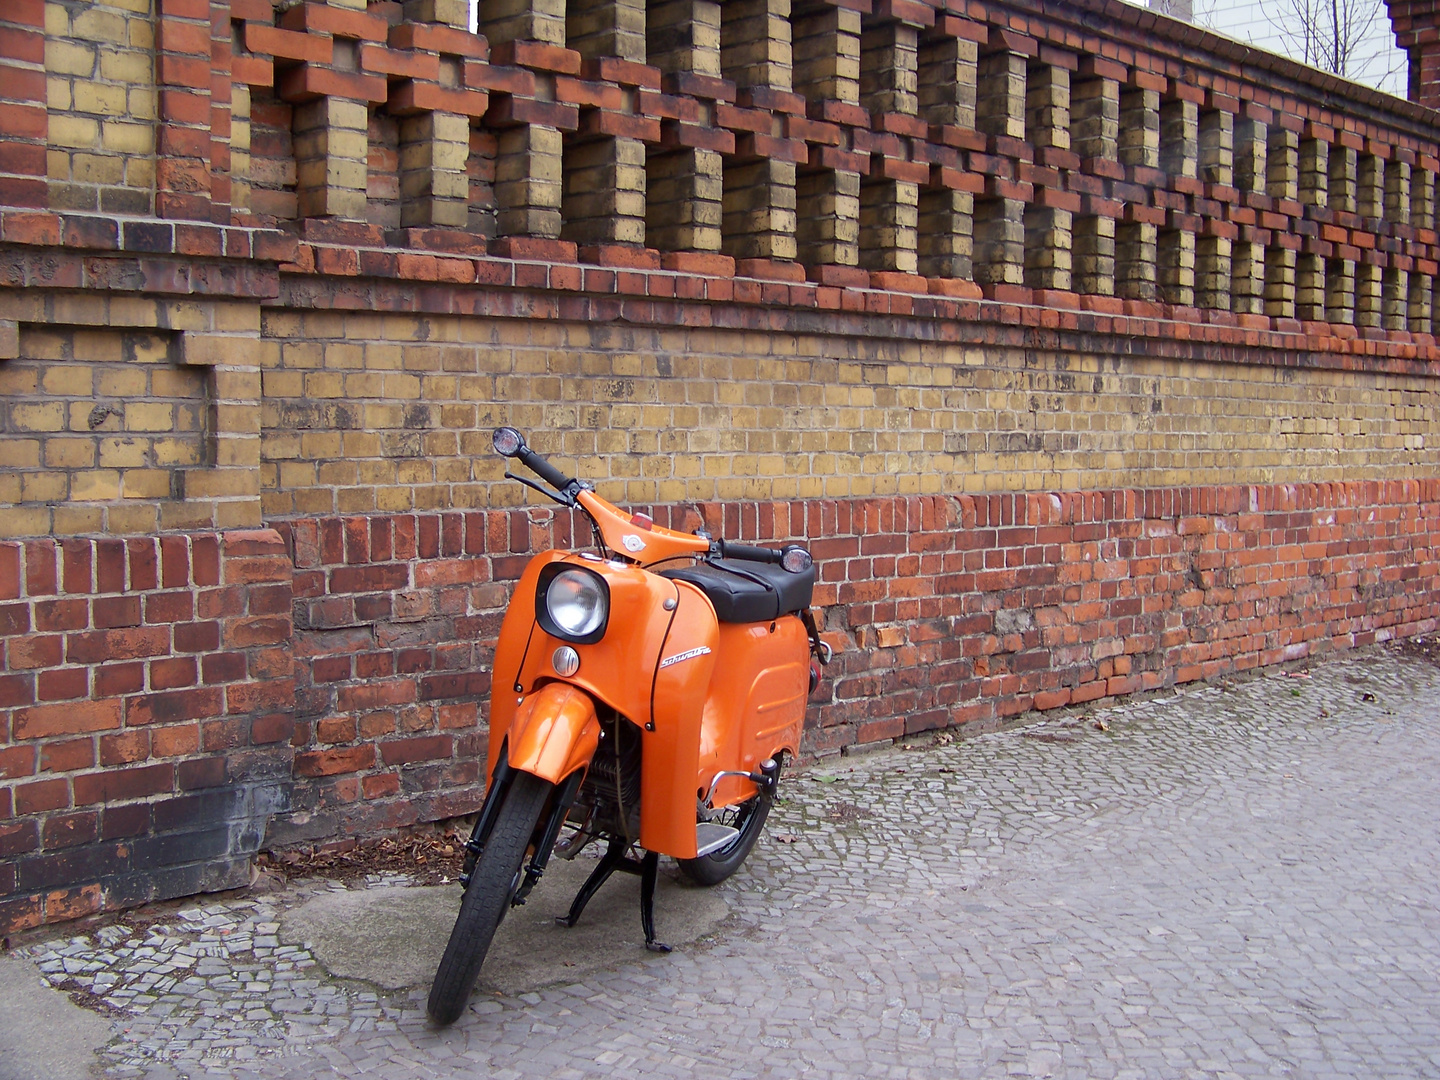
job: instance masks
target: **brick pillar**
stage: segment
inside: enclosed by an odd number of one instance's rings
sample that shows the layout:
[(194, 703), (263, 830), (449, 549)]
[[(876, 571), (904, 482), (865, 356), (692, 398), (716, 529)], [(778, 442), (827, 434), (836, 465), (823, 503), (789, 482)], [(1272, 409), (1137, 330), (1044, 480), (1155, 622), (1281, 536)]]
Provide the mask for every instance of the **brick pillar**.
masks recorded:
[[(223, 102), (212, 102), (212, 47), (210, 9), (184, 0), (158, 0), (156, 35), (156, 83), (163, 89), (161, 113), (156, 136), (157, 157), (155, 211), (160, 217), (208, 221), (212, 216), (211, 124), (216, 105), (229, 109), (228, 64), (225, 70)], [(223, 119), (224, 134), (228, 137), (228, 114)]]
[[(855, 168), (826, 167), (822, 159), (827, 150), (821, 150), (797, 178), (797, 245), (799, 258), (819, 281), (840, 280), (828, 267), (858, 268), (860, 260), (861, 173)], [(861, 17), (860, 12), (816, 1), (798, 6), (793, 19), (794, 89), (823, 110), (825, 101), (858, 108), (860, 103), (861, 52)]]
[(1220, 109), (1207, 109), (1200, 114), (1198, 126), (1198, 179), (1205, 183), (1228, 187), (1234, 185), (1234, 114)]
[(1331, 146), (1328, 156), (1327, 190), (1329, 207), (1336, 212), (1355, 213), (1357, 204), (1357, 183), (1358, 161), (1356, 148), (1348, 144), (1347, 137), (1350, 133), (1341, 133), (1340, 142)]
[[(1172, 177), (1195, 179), (1198, 174), (1199, 110), (1197, 101), (1174, 97), (1163, 102), (1160, 109), (1160, 168)], [(1178, 83), (1174, 89), (1180, 90)], [(1182, 87), (1187, 91), (1192, 88)]]
[[(643, 140), (615, 134), (604, 113), (596, 115), (596, 122), (566, 142), (564, 154), (563, 236), (582, 245), (621, 244), (636, 247), (645, 245), (647, 150)], [(646, 12), (643, 0), (569, 0), (567, 11), (567, 45), (593, 64), (606, 57), (643, 65), (646, 60)]]
[(1260, 110), (1248, 104), (1244, 112), (1235, 120), (1234, 135), (1234, 186), (1241, 192), (1265, 192), (1267, 177), (1267, 123), (1260, 116), (1269, 117), (1269, 110)]
[(917, 100), (920, 114), (929, 124), (976, 130), (976, 86), (979, 43), (988, 39), (985, 25), (947, 15), (939, 15), (934, 26), (921, 40), (917, 58)]
[(1409, 291), (1408, 270), (1392, 264), (1382, 270), (1382, 303), (1381, 322), (1382, 328), (1388, 331), (1402, 331), (1408, 329), (1408, 295)]
[(1434, 282), (1434, 275), (1416, 268), (1409, 275), (1407, 305), (1407, 328), (1413, 333), (1430, 333), (1433, 313), (1432, 305)]
[(1231, 311), (1244, 314), (1259, 314), (1263, 312), (1265, 273), (1265, 249), (1263, 244), (1255, 241), (1251, 230), (1246, 228), (1232, 244), (1231, 265)]
[(251, 207), (251, 90), (249, 85), (234, 83), (231, 90), (230, 114), (231, 122), (230, 147), (231, 179), (230, 197), (232, 212), (247, 215)]
[(1282, 318), (1294, 318), (1296, 309), (1296, 285), (1297, 253), (1295, 249), (1279, 242), (1282, 238), (1277, 236), (1272, 244), (1266, 247), (1264, 257), (1264, 312), (1267, 316)]
[[(494, 184), (497, 230), (502, 236), (545, 241), (559, 240), (562, 226), (563, 139), (557, 107), (539, 108), (527, 104), (521, 115), (510, 115), (507, 126), (498, 132)], [(527, 41), (561, 48), (565, 44), (565, 0), (480, 0), (478, 11), (478, 30), (486, 36), (491, 47), (502, 46), (518, 50)]]
[(1151, 208), (1128, 206), (1127, 219), (1117, 223), (1115, 244), (1116, 278), (1115, 295), (1128, 299), (1149, 301), (1158, 298), (1157, 281), (1158, 227), (1152, 220), (1134, 215)]
[(1385, 171), (1384, 214), (1385, 221), (1392, 225), (1407, 225), (1411, 224), (1413, 151), (1403, 148), (1397, 148), (1395, 158), (1389, 162)]
[(1286, 115), (1275, 116), (1276, 122), (1268, 128), (1266, 143), (1266, 178), (1265, 191), (1271, 198), (1295, 201), (1299, 199), (1299, 138), (1297, 128), (1300, 122), (1297, 117)]
[(1232, 260), (1232, 247), (1234, 226), (1229, 223), (1210, 220), (1206, 222), (1208, 232), (1196, 238), (1196, 306), (1227, 311), (1231, 308)]
[(1355, 271), (1355, 309), (1354, 324), (1359, 327), (1377, 329), (1383, 325), (1383, 269), (1371, 261), (1356, 262)]
[[(914, 274), (918, 268), (919, 183), (873, 172), (862, 182), (860, 194), (861, 234), (861, 265), (873, 271), (892, 271)], [(894, 19), (871, 22), (864, 31), (861, 42), (861, 103), (875, 118), (889, 115), (918, 116), (918, 25)]]
[(1356, 212), (1363, 217), (1379, 220), (1383, 212), (1384, 202), (1386, 161), (1378, 155), (1372, 152), (1357, 154), (1356, 193)]
[[(796, 258), (796, 161), (760, 154), (753, 145), (749, 149), (737, 147), (737, 158), (725, 164), (722, 250), (735, 258), (790, 262)], [(721, 63), (724, 77), (733, 81), (747, 100), (770, 99), (772, 94), (789, 94), (792, 89), (792, 59), (790, 26), (791, 0), (727, 0), (721, 6)]]
[(298, 205), (301, 216), (362, 220), (366, 218), (369, 140), (368, 135), (368, 106), (386, 101), (388, 94), (386, 78), (359, 72), (359, 51), (363, 44), (385, 42), (389, 26), (379, 18), (367, 14), (365, 0), (330, 0), (329, 5), (311, 4), (291, 8), (280, 17), (281, 28), (328, 41), (331, 48), (330, 63), (306, 62), (277, 73), (276, 90), (279, 97), (294, 104), (292, 119)]
[[(920, 39), (917, 57), (917, 103), (920, 117), (940, 131), (942, 139), (958, 146), (973, 138), (976, 127), (976, 86), (979, 43), (989, 39), (985, 25), (948, 15), (938, 15), (934, 26)], [(920, 273), (930, 277), (969, 279), (973, 277), (973, 219), (975, 193), (981, 189), (982, 176), (956, 169), (933, 168), (931, 186), (921, 190), (918, 221), (917, 264)]]
[(1120, 90), (1119, 113), (1118, 157), (1121, 164), (1133, 168), (1138, 167), (1156, 169), (1160, 167), (1160, 91), (1155, 82), (1155, 77), (1143, 72), (1134, 72), (1131, 84)]
[(26, 4), (9, 4), (0, 9), (0, 205), (43, 208), (49, 205), (46, 158), (48, 127), (44, 62), (45, 4), (33, 2)]
[(1324, 321), (1326, 317), (1325, 272), (1325, 259), (1319, 254), (1309, 251), (1303, 251), (1297, 254), (1295, 316), (1303, 320)]
[(1333, 324), (1355, 324), (1355, 261), (1343, 258), (1330, 258), (1326, 264), (1326, 319)]
[(994, 196), (975, 199), (973, 217), (973, 272), (976, 283), (995, 285), (1021, 285), (1024, 280), (1025, 235), (1024, 212), (1026, 203), (1018, 199)]
[(1157, 237), (1157, 292), (1159, 299), (1167, 303), (1184, 306), (1194, 306), (1197, 263), (1197, 244), (1195, 232), (1190, 229), (1175, 227), (1162, 230)]
[(1120, 105), (1120, 83), (1125, 77), (1125, 69), (1118, 64), (1095, 57), (1084, 57), (1072, 79), (1071, 96), (1072, 148), (1083, 159), (1114, 162), (1118, 160)]
[(1023, 212), (1024, 234), (1024, 282), (1028, 287), (1069, 291), (1073, 288), (1073, 212), (1069, 205), (1054, 205), (1056, 200), (1063, 200), (1068, 196), (1078, 206), (1078, 196), (1052, 189), (1038, 189), (1037, 194), (1045, 200), (1025, 205)]
[(472, 118), (482, 116), (489, 103), (487, 93), (467, 88), (464, 74), (466, 62), (486, 58), (486, 44), (468, 34), (468, 7), (463, 0), (407, 0), (404, 10), (407, 23), (391, 30), (391, 45), (432, 55), (439, 75), (435, 81), (398, 80), (390, 86), (389, 112), (401, 118), (399, 156), (402, 227), (442, 226), (463, 228), (469, 225), (469, 164)]
[(992, 26), (987, 43), (981, 51), (977, 66), (976, 127), (979, 132), (991, 138), (1006, 138), (1021, 140), (1025, 139), (1026, 81), (1029, 57), (1038, 55), (1038, 48), (1032, 39)]
[(1312, 135), (1301, 140), (1299, 148), (1299, 195), (1301, 202), (1311, 207), (1324, 208), (1329, 206), (1328, 192), (1329, 158), (1330, 143), (1328, 139)]
[[(515, 41), (532, 41), (563, 47), (566, 43), (566, 0), (478, 0), (478, 28), (487, 38), (492, 47), (497, 44)], [(366, 0), (359, 0), (362, 7)]]
[(1073, 285), (1078, 292), (1107, 296), (1115, 295), (1116, 220), (1108, 215), (1092, 214), (1075, 219), (1072, 243)]
[[(646, 171), (646, 243), (667, 252), (711, 254), (720, 252), (723, 190), (723, 152), (734, 152), (734, 135), (711, 124), (670, 122), (662, 124), (662, 145), (648, 148)], [(723, 89), (720, 84), (721, 8), (715, 0), (664, 0), (649, 5), (647, 17), (646, 61), (660, 70), (666, 89), (709, 93), (708, 108), (713, 117), (715, 95)]]
[(1411, 223), (1416, 229), (1431, 230), (1435, 229), (1435, 183), (1437, 162), (1432, 158), (1421, 156), (1412, 172), (1411, 185)]

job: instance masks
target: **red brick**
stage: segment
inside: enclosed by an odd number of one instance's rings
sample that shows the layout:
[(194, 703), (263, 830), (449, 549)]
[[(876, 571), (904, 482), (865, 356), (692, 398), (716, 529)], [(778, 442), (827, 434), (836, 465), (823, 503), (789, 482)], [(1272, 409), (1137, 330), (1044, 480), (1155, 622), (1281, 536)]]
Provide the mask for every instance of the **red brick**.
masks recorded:
[(44, 671), (39, 673), (36, 680), (36, 698), (40, 701), (59, 701), (87, 697), (90, 691), (89, 682), (89, 668), (72, 667)]
[(93, 738), (83, 738), (62, 742), (45, 744), (40, 747), (40, 771), (53, 772), (67, 772), (93, 767), (95, 763), (95, 748)]
[(113, 660), (135, 659), (165, 654), (169, 651), (170, 637), (168, 626), (102, 630), (68, 635), (66, 653), (68, 662), (90, 664), (101, 663)]
[(98, 697), (111, 697), (138, 692), (144, 688), (145, 665), (140, 662), (134, 662), (101, 666), (94, 669), (94, 694)]
[(168, 762), (130, 768), (114, 769), (78, 776), (74, 779), (75, 805), (80, 806), (141, 798), (174, 791), (174, 765)]
[(0, 545), (0, 599), (18, 599), (21, 594), (21, 547), (17, 544)]
[(30, 675), (0, 675), (0, 709), (33, 704), (36, 694), (35, 677)]
[(381, 743), (379, 748), (382, 760), (388, 765), (400, 765), (415, 761), (445, 759), (451, 758), (453, 751), (453, 739), (447, 735), (433, 735)]
[(278, 713), (255, 719), (251, 727), (251, 741), (255, 746), (287, 741), (295, 734), (296, 725), (292, 716)]
[(62, 583), (64, 591), (68, 593), (89, 594), (92, 590), (92, 562), (93, 550), (91, 541), (75, 539), (62, 541), (63, 570)]
[(0, 749), (0, 779), (13, 779), (26, 776), (34, 775), (36, 771), (35, 759), (36, 755), (34, 746), (13, 746)]
[(153, 757), (171, 757), (192, 754), (198, 751), (200, 744), (200, 729), (198, 724), (177, 724), (150, 729), (150, 752)]
[(111, 596), (96, 598), (92, 603), (92, 612), (93, 624), (97, 629), (130, 627), (139, 626), (141, 622), (141, 598), (137, 596)]
[(218, 688), (206, 687), (153, 693), (127, 700), (126, 722), (130, 725), (162, 724), (220, 716), (224, 709), (222, 691)]
[(57, 550), (55, 543), (51, 540), (27, 541), (25, 548), (26, 594), (31, 597), (53, 595), (57, 590), (58, 581), (56, 564)]
[(148, 730), (141, 729), (126, 731), (118, 734), (101, 736), (99, 740), (99, 763), (103, 766), (111, 766), (129, 764), (144, 760), (150, 756), (150, 734)]
[(51, 705), (41, 705), (17, 710), (13, 716), (12, 729), (15, 739), (35, 739), (116, 729), (121, 726), (121, 702), (114, 700), (93, 700)]
[(187, 621), (194, 617), (194, 594), (188, 591), (174, 591), (168, 592), (153, 593), (144, 597), (144, 622), (154, 624), (173, 623)]
[(92, 811), (59, 815), (52, 815), (47, 818), (42, 829), (42, 846), (44, 850), (56, 850), (94, 841), (98, 832), (98, 814)]
[(89, 884), (78, 887), (46, 893), (44, 900), (46, 922), (66, 921), (93, 914), (101, 910), (103, 903), (103, 894), (99, 884)]
[(184, 588), (190, 584), (190, 559), (189, 546), (185, 537), (177, 536), (160, 537), (161, 563), (162, 567), (161, 584), (163, 588)]
[(371, 746), (364, 745), (354, 747), (299, 753), (294, 756), (294, 774), (298, 777), (315, 777), (336, 775), (355, 772), (373, 767), (375, 763), (375, 749)]
[(182, 657), (151, 661), (149, 665), (149, 685), (152, 690), (165, 690), (193, 686), (197, 680), (197, 666), (194, 657)]
[(89, 601), (82, 599), (63, 599), (61, 600), (37, 601), (34, 605), (34, 625), (37, 630), (47, 632), (81, 630), (88, 628), (90, 616)]
[(70, 795), (69, 784), (66, 780), (57, 778), (30, 782), (16, 785), (14, 789), (14, 802), (16, 815), (26, 815), (61, 809), (70, 806)]

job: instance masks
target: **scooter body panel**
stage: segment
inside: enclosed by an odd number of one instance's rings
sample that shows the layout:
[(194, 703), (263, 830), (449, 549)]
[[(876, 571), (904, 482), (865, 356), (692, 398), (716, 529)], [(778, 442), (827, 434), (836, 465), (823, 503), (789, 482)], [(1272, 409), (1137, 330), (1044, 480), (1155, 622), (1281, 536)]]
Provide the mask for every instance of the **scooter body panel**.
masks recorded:
[[(553, 550), (534, 557), (518, 582), (501, 629), (493, 672), (487, 775), (492, 775), (502, 747), (509, 745), (508, 764), (556, 783), (578, 768), (587, 767), (599, 739), (598, 702), (639, 726), (642, 731), (640, 844), (648, 850), (684, 859), (696, 857), (696, 807), (719, 772), (753, 773), (767, 757), (797, 752), (804, 720), (809, 676), (809, 644), (803, 624), (793, 615), (751, 624), (720, 624), (706, 595), (690, 583), (663, 578), (634, 565)], [(542, 570), (560, 561), (602, 576), (611, 601), (604, 637), (590, 644), (571, 643), (547, 633), (536, 619), (537, 588)], [(724, 807), (754, 796), (755, 784), (740, 777), (724, 777), (712, 791), (712, 806)], [(556, 650), (568, 644), (580, 658), (579, 670), (564, 676), (554, 666)]]

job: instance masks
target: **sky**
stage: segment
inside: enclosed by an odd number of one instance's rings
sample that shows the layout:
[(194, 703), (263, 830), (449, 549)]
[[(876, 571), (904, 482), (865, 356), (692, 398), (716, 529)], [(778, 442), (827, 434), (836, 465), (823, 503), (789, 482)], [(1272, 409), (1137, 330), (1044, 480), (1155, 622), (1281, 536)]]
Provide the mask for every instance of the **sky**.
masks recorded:
[[(1298, 44), (1292, 44), (1282, 31), (1284, 14), (1298, 0), (1194, 0), (1193, 21), (1202, 27), (1257, 47), (1304, 61)], [(1395, 45), (1394, 36), (1383, 0), (1374, 0), (1367, 10), (1375, 12), (1366, 32), (1359, 37), (1353, 52), (1356, 64), (1348, 76), (1355, 81), (1403, 98), (1407, 95), (1407, 57)]]

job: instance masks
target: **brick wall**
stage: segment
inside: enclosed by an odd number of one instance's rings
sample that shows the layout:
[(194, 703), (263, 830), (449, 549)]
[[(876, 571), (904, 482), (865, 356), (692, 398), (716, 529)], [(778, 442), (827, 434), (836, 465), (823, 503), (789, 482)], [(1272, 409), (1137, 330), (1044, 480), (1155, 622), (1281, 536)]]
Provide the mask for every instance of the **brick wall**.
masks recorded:
[[(945, 725), (968, 725), (1435, 629), (1440, 248), (1436, 114), (1122, 4), (1017, 0), (506, 0), (482, 5), (478, 35), (461, 0), (105, 0), (10, 0), (0, 17), (0, 930), (241, 882), (259, 846), (331, 842), (474, 810), (494, 632), (526, 557), (576, 534), (570, 516), (528, 506), (489, 450), (489, 428), (507, 421), (614, 501), (744, 540), (806, 539), (822, 561), (818, 602), (836, 655), (805, 734), (808, 753)], [(1428, 8), (1395, 2), (1427, 86)]]
[(271, 815), (286, 804), (291, 773), (294, 680), (290, 651), (292, 570), (278, 534), (265, 530), (120, 539), (45, 539), (0, 544), (0, 637), (5, 673), (0, 679), (0, 723), (7, 735), (0, 758), (0, 925), (6, 931), (146, 900), (243, 885)]

